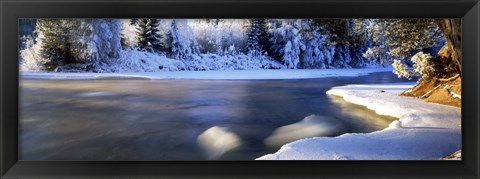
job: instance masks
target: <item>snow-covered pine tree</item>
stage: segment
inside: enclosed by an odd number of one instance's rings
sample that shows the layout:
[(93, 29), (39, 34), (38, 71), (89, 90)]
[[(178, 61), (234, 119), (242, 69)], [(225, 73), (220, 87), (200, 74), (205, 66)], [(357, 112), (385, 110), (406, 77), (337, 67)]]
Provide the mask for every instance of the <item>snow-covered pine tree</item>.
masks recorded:
[(364, 67), (371, 62), (370, 60), (364, 57), (363, 58), (363, 53), (370, 47), (371, 43), (371, 41), (368, 36), (366, 28), (367, 22), (365, 19), (352, 19), (348, 20), (350, 21), (348, 29), (351, 39), (349, 42), (349, 46), (350, 56), (352, 60), (349, 64), (351, 67), (356, 68)]
[(271, 48), (270, 38), (272, 37), (270, 33), (267, 25), (267, 20), (265, 19), (256, 19), (258, 25), (259, 31), (258, 44), (262, 52), (265, 53), (265, 52), (269, 54), (271, 53), (271, 51), (270, 46)]
[(162, 36), (159, 33), (160, 30), (158, 28), (159, 24), (159, 20), (157, 19), (150, 19), (149, 27), (150, 31), (150, 33), (147, 39), (150, 43), (155, 51), (158, 51), (162, 49), (163, 48), (161, 38), (162, 40)]
[(42, 57), (48, 60), (44, 65), (47, 70), (53, 70), (59, 65), (66, 63), (72, 63), (76, 62), (72, 53), (72, 46), (73, 40), (71, 35), (74, 28), (75, 22), (74, 20), (56, 19), (39, 19), (37, 23), (37, 30), (41, 32), (43, 35), (42, 39), (40, 40), (42, 44), (41, 53)]
[(271, 49), (275, 56), (278, 56), (281, 62), (286, 66), (291, 69), (295, 69), (299, 67), (300, 59), (300, 54), (302, 50), (305, 50), (305, 46), (303, 42), (301, 34), (298, 32), (298, 28), (296, 26), (298, 20), (284, 20), (283, 25), (273, 31), (272, 37), (270, 41), (272, 45)]
[(305, 50), (302, 50), (300, 57), (300, 64), (301, 68), (309, 68), (324, 69), (329, 62), (332, 57), (329, 46), (326, 42), (328, 35), (321, 34), (319, 25), (315, 21), (314, 19), (302, 19), (300, 23), (300, 27), (299, 32), (302, 36), (303, 43), (305, 44)]
[(119, 57), (121, 49), (121, 27), (122, 25), (120, 19), (93, 19), (85, 21), (90, 27), (84, 36), (86, 36), (83, 39), (79, 38), (80, 43), (87, 42), (83, 48), (85, 53), (77, 55), (83, 59), (83, 61), (87, 62), (91, 61), (96, 62), (108, 62), (108, 60)]
[(271, 53), (271, 45), (270, 40), (272, 36), (271, 35), (268, 28), (266, 19), (251, 19), (250, 22), (247, 32), (246, 38), (247, 38), (246, 42), (247, 48), (247, 50), (249, 54), (260, 55), (264, 54), (265, 52), (269, 54)]
[[(178, 27), (179, 26), (178, 22), (175, 19), (171, 21), (170, 26), (167, 33), (166, 34), (165, 43), (165, 47), (169, 56), (175, 59), (186, 59), (187, 55), (191, 54), (192, 52), (192, 48), (195, 44), (190, 41), (194, 40), (193, 36), (192, 39), (185, 37), (185, 33), (183, 37), (179, 34), (180, 30)], [(194, 33), (190, 31), (189, 31), (189, 33)], [(182, 28), (186, 28), (188, 27), (184, 27)]]
[[(42, 43), (41, 48), (41, 57), (42, 57), (52, 62), (57, 63), (63, 58), (62, 55), (63, 55), (61, 45), (63, 43), (61, 39), (57, 34), (60, 34), (60, 29), (55, 27), (60, 26), (60, 20), (56, 19), (49, 20), (45, 19), (39, 19), (36, 27), (37, 31), (42, 34), (40, 43)], [(46, 65), (46, 69), (50, 69), (53, 67)]]
[(138, 48), (141, 50), (145, 50), (150, 52), (159, 51), (162, 49), (161, 36), (158, 32), (159, 32), (158, 26), (159, 24), (159, 20), (155, 19), (140, 19), (136, 22), (138, 25), (137, 32), (137, 36)]
[(314, 22), (320, 26), (321, 33), (328, 36), (327, 42), (325, 43), (334, 48), (331, 48), (330, 53), (333, 57), (326, 65), (333, 68), (341, 68), (362, 67), (366, 64), (366, 60), (363, 56), (363, 48), (368, 42), (366, 34), (362, 28), (363, 20), (353, 19), (318, 19)]
[(85, 70), (89, 71), (94, 70), (95, 63), (106, 62), (111, 59), (120, 57), (121, 46), (120, 37), (121, 24), (120, 20), (112, 19), (38, 19), (36, 29), (37, 35), (36, 44), (30, 46), (31, 49), (26, 49), (21, 52), (21, 58), (26, 66), (23, 66), (33, 69), (58, 70)]
[(146, 51), (152, 50), (151, 45), (148, 41), (147, 38), (149, 35), (149, 28), (148, 30), (149, 19), (138, 19), (137, 22), (138, 25), (137, 30), (137, 38), (138, 48), (141, 50), (148, 50)]
[(262, 49), (259, 43), (261, 34), (260, 25), (256, 19), (251, 19), (250, 22), (250, 24), (248, 28), (246, 37), (247, 39), (246, 41), (247, 51), (249, 55), (256, 56), (261, 55), (262, 51)]

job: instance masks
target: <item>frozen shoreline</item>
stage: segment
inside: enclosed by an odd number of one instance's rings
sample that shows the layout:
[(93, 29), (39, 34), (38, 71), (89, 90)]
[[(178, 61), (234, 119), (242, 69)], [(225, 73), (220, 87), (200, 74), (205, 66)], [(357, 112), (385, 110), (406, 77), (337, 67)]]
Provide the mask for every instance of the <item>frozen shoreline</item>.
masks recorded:
[(399, 96), (398, 94), (414, 85), (414, 83), (396, 83), (394, 84), (370, 85), (351, 85), (335, 87), (328, 91), (327, 94), (339, 96), (343, 97), (346, 101), (365, 106), (381, 115), (389, 115), (400, 119), (394, 122), (387, 128), (380, 131), (365, 134), (357, 133), (352, 133), (346, 134), (336, 137), (318, 137), (299, 140), (283, 145), (276, 153), (265, 155), (256, 160), (439, 160), (461, 148), (461, 109), (449, 106), (425, 102), (419, 99)]
[(385, 72), (392, 71), (392, 67), (370, 67), (372, 68), (349, 69), (304, 69), (290, 70), (286, 69), (274, 70), (236, 70), (214, 71), (186, 71), (164, 72), (142, 72), (120, 73), (77, 73), (45, 72), (20, 72), (19, 75), (21, 79), (37, 79), (60, 80), (80, 80), (103, 79), (132, 79), (130, 78), (155, 80), (158, 79), (189, 79), (228, 80), (241, 80), (254, 79), (258, 80), (267, 79), (308, 79), (315, 78), (338, 77), (353, 77), (365, 75), (376, 72)]

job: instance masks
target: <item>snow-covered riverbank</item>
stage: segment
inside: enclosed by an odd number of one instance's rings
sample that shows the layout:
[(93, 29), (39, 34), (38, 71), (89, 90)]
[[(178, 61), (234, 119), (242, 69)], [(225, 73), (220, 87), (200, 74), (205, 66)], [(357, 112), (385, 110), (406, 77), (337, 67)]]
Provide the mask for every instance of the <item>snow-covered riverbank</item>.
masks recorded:
[(83, 73), (39, 72), (20, 72), (20, 77), (24, 79), (39, 79), (62, 80), (73, 80), (96, 79), (115, 79), (130, 78), (153, 79), (216, 79), (214, 80), (223, 79), (233, 79), (237, 80), (242, 79), (303, 79), (314, 78), (337, 77), (352, 77), (371, 74), (369, 73), (392, 71), (392, 67), (375, 67), (356, 69), (307, 69), (291, 70), (287, 69), (267, 70), (236, 70), (214, 71), (185, 71), (163, 72), (145, 72), (123, 73)]
[(461, 149), (461, 108), (425, 102), (419, 99), (399, 96), (398, 94), (414, 85), (414, 83), (398, 83), (396, 84), (368, 85), (351, 85), (336, 87), (328, 91), (327, 94), (340, 96), (349, 102), (365, 106), (370, 109), (375, 111), (379, 114), (388, 115), (399, 118), (399, 120), (394, 122), (387, 128), (383, 130), (371, 133), (363, 134), (346, 134), (336, 137), (319, 137), (299, 140), (282, 146), (280, 150), (273, 154), (268, 154), (257, 159), (260, 160), (438, 160), (460, 149)]

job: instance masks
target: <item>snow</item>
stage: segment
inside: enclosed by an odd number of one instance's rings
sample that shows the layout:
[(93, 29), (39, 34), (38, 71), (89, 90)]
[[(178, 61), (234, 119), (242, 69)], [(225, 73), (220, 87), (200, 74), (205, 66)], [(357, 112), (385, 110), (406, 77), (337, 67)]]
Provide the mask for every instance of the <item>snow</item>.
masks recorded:
[(369, 73), (391, 71), (391, 68), (375, 67), (373, 68), (351, 69), (305, 69), (299, 70), (287, 69), (265, 70), (228, 70), (206, 71), (178, 71), (156, 72), (131, 72), (109, 73), (69, 73), (57, 72), (53, 73), (45, 72), (35, 72), (21, 71), (19, 76), (23, 79), (39, 79), (62, 80), (75, 80), (98, 79), (112, 79), (110, 78), (119, 79), (126, 78), (157, 79), (213, 79), (217, 80), (226, 79), (238, 80), (243, 79), (305, 79), (314, 78), (337, 77), (353, 77), (371, 74)]
[(234, 133), (228, 130), (228, 128), (215, 126), (208, 129), (198, 136), (197, 143), (204, 153), (208, 159), (217, 159), (227, 152), (234, 149), (239, 146), (240, 146), (241, 142), (240, 138)]
[(347, 101), (356, 104), (365, 106), (379, 114), (388, 115), (399, 118), (399, 120), (394, 122), (387, 128), (380, 131), (369, 133), (349, 133), (335, 137), (318, 137), (299, 140), (282, 146), (276, 153), (263, 156), (257, 160), (438, 160), (460, 149), (461, 149), (461, 108), (425, 102), (417, 98), (399, 96), (400, 93), (413, 86), (415, 83), (395, 83), (393, 84), (369, 85), (350, 85), (332, 88), (326, 94), (341, 96)]
[(294, 141), (299, 139), (317, 136), (325, 136), (337, 134), (345, 128), (337, 119), (326, 116), (313, 115), (309, 115), (299, 122), (281, 127), (274, 131), (272, 135), (265, 139), (264, 143), (269, 146), (279, 147), (283, 144)]
[(459, 151), (458, 151), (449, 156), (445, 157), (444, 160), (461, 160), (462, 158), (462, 154), (461, 150)]
[(456, 98), (461, 99), (461, 95), (458, 94), (454, 92), (449, 89), (446, 90), (448, 91), (450, 95), (452, 95), (453, 98)]

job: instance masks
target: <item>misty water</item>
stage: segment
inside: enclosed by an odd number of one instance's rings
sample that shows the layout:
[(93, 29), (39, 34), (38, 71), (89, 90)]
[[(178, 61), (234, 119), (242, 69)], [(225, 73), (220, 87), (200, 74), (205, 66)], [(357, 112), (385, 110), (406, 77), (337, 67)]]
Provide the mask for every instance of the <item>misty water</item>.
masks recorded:
[[(335, 86), (351, 84), (369, 84), (403, 82), (408, 80), (398, 78), (390, 72), (381, 72), (359, 77), (338, 77), (314, 79), (284, 80), (147, 80), (135, 79), (113, 80), (73, 80), (69, 81), (53, 80), (20, 80), (19, 128), (19, 160), (202, 160), (208, 159), (229, 160), (252, 160), (266, 154), (276, 152), (280, 146), (267, 145), (265, 141), (278, 128), (297, 123), (311, 114), (343, 126), (327, 136), (334, 136), (346, 133), (365, 133), (383, 129), (396, 118), (378, 115), (367, 108), (349, 103), (340, 98), (327, 95), (326, 91)], [(238, 144), (214, 158), (208, 155), (209, 146), (213, 143), (200, 144), (199, 136), (209, 129), (217, 126), (236, 136)], [(219, 132), (211, 133), (209, 140), (214, 143), (223, 136)]]

